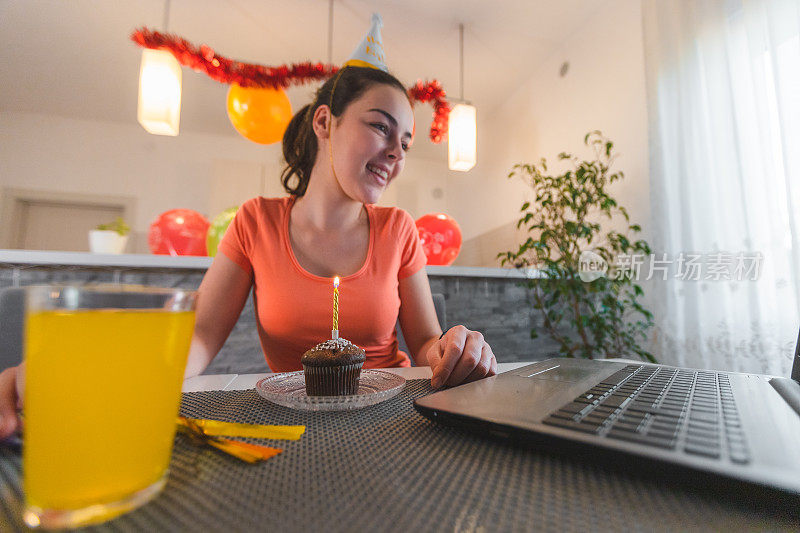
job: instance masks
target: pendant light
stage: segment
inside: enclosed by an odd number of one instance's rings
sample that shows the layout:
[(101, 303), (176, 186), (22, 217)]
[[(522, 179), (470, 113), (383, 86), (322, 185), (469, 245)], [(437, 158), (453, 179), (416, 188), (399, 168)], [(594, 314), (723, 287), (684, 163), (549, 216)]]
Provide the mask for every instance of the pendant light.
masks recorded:
[(450, 111), (448, 129), (448, 165), (450, 170), (467, 172), (476, 165), (477, 140), (476, 108), (464, 100), (463, 96), (464, 74), (463, 49), (463, 38), (464, 28), (463, 24), (459, 24), (459, 38), (460, 78), (460, 94), (459, 103)]
[[(143, 50), (140, 70), (138, 104), (138, 120), (142, 127), (151, 134), (177, 136), (179, 131), (182, 78), (181, 68), (176, 58), (169, 52), (165, 50), (146, 49)], [(170, 1), (166, 0), (164, 15), (164, 32), (167, 33)]]

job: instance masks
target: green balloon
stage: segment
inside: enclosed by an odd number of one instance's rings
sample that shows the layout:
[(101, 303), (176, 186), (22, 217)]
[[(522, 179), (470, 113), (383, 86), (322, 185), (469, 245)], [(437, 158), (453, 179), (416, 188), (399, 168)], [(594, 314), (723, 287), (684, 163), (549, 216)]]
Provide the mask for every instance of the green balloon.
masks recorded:
[(218, 246), (224, 235), (230, 223), (238, 211), (239, 206), (226, 209), (214, 218), (209, 227), (206, 239), (208, 255), (213, 257), (217, 254)]

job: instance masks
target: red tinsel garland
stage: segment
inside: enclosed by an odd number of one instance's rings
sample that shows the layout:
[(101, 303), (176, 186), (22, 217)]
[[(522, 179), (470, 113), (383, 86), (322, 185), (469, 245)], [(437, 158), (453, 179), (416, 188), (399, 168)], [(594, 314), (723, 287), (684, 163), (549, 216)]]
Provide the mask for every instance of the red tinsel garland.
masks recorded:
[(206, 74), (213, 80), (228, 84), (235, 83), (243, 87), (280, 88), (285, 89), (291, 85), (326, 79), (338, 71), (336, 66), (310, 62), (274, 67), (239, 62), (219, 55), (211, 48), (204, 44), (197, 47), (180, 37), (142, 28), (133, 32), (130, 39), (141, 47), (153, 49), (164, 49), (172, 53), (180, 64)]
[(449, 114), (451, 110), (449, 103), (445, 100), (446, 94), (440, 83), (436, 80), (423, 83), (420, 79), (415, 85), (408, 90), (409, 95), (414, 99), (424, 103), (432, 101), (434, 109), (433, 121), (430, 130), (430, 137), (433, 142), (437, 144), (441, 142), (443, 136), (447, 133), (448, 127)]
[[(153, 49), (164, 49), (173, 54), (180, 64), (206, 74), (213, 80), (228, 84), (235, 83), (243, 87), (282, 88), (327, 79), (339, 70), (338, 66), (307, 62), (273, 67), (236, 61), (219, 55), (210, 47), (204, 44), (197, 47), (180, 37), (142, 28), (134, 31), (131, 35), (131, 40), (141, 47)], [(420, 81), (408, 90), (409, 97), (424, 103), (433, 101), (434, 111), (434, 119), (430, 131), (430, 138), (435, 143), (439, 144), (447, 130), (450, 107), (445, 98), (446, 94), (437, 80), (424, 83)]]

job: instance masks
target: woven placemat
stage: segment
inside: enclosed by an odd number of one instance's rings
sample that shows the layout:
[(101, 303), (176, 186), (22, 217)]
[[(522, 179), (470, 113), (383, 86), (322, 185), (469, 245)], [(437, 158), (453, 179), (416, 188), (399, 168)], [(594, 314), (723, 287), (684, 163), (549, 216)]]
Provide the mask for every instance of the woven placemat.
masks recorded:
[[(637, 530), (799, 530), (800, 522), (793, 515), (762, 509), (684, 485), (671, 484), (582, 460), (530, 450), (433, 424), (413, 410), (413, 400), (430, 392), (429, 380), (411, 380), (400, 395), (376, 406), (350, 412), (305, 413), (278, 406), (261, 399), (254, 390), (184, 393), (181, 411), (184, 416), (253, 423), (307, 425), (306, 434), (298, 441), (255, 441), (284, 449), (283, 453), (261, 464), (248, 465), (210, 449), (193, 447), (183, 436), (177, 436), (167, 488), (154, 502), (91, 531), (456, 531), (460, 532), (553, 530), (558, 531)], [(0, 525), (20, 529), (19, 455), (2, 450), (0, 454)]]

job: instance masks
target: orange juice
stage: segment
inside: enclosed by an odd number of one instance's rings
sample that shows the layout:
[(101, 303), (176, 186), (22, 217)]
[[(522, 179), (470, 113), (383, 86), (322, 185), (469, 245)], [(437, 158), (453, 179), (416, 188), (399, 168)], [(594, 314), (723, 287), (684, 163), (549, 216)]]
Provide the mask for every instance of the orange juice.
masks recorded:
[(133, 494), (161, 482), (169, 462), (179, 407), (181, 385), (194, 323), (194, 312), (138, 309), (105, 309), (101, 310), (50, 310), (29, 312), (26, 319), (26, 380), (24, 398), (24, 442), (23, 453), (24, 487), (28, 506), (33, 508), (67, 510), (123, 500)]

